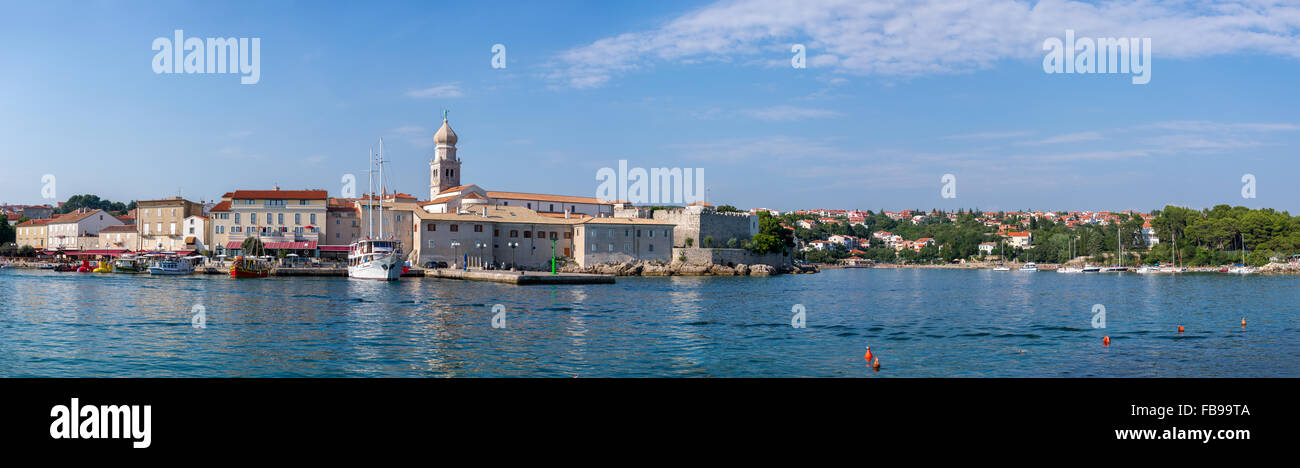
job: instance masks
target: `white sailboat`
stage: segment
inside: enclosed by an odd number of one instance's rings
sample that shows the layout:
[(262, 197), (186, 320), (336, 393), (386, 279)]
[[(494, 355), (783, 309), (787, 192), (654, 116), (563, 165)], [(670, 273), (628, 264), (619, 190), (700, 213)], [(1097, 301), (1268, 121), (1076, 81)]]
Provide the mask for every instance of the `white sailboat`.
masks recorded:
[(997, 266), (993, 268), (993, 271), (1010, 271), (1010, 268), (1001, 263), (1005, 261), (1005, 245), (1001, 243), (1000, 258), (1000, 262)]
[(1246, 260), (1247, 256), (1245, 251), (1244, 238), (1244, 233), (1241, 236), (1241, 245), (1243, 260), (1242, 265), (1229, 268), (1228, 273), (1237, 274), (1252, 274), (1256, 272), (1255, 268), (1249, 266)]
[[(1055, 270), (1059, 273), (1082, 273), (1084, 270), (1077, 267), (1072, 267), (1062, 266)], [(1068, 247), (1069, 251), (1068, 255), (1070, 260), (1074, 260), (1074, 250), (1073, 243), (1074, 239), (1071, 239)]]
[(370, 188), (367, 201), (368, 231), (365, 238), (351, 244), (348, 255), (347, 275), (351, 278), (383, 280), (389, 281), (399, 279), (402, 273), (401, 250), (400, 242), (393, 237), (391, 232), (386, 238), (383, 227), (383, 195), (380, 196), (377, 207), (380, 214), (378, 236), (374, 230), (375, 213), (374, 192), (374, 169), (377, 164), (381, 188), (385, 195), (384, 176), (383, 142), (380, 138), (378, 158), (372, 151), (370, 158)]
[(1123, 266), (1122, 230), (1121, 228), (1117, 230), (1117, 236), (1118, 262), (1119, 262), (1118, 266), (1109, 266), (1101, 268), (1100, 272), (1122, 272), (1127, 271), (1127, 267)]

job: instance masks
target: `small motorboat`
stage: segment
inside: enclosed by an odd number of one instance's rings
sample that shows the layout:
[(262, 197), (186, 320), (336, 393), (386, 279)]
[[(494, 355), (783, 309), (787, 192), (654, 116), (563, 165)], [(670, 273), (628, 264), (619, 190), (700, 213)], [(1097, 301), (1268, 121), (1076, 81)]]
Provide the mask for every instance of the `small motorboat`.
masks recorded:
[(187, 275), (194, 273), (194, 266), (188, 258), (183, 258), (173, 255), (168, 255), (161, 258), (149, 266), (148, 271), (150, 275)]
[(1100, 272), (1101, 268), (1102, 267), (1091, 265), (1085, 265), (1082, 270), (1082, 272), (1087, 273), (1093, 273)]
[(113, 261), (113, 273), (136, 274), (147, 272), (147, 267), (143, 260), (133, 255), (124, 255)]
[(1083, 269), (1076, 267), (1062, 267), (1055, 270), (1059, 273), (1083, 273)]
[(61, 272), (71, 272), (76, 271), (77, 268), (70, 263), (60, 263), (54, 267), (54, 271)]
[(998, 265), (991, 270), (996, 271), (1010, 271), (1010, 268), (1006, 266), (1002, 265)]
[(1020, 267), (1018, 271), (1027, 272), (1034, 272), (1038, 271), (1036, 263), (1032, 262), (1028, 262)]

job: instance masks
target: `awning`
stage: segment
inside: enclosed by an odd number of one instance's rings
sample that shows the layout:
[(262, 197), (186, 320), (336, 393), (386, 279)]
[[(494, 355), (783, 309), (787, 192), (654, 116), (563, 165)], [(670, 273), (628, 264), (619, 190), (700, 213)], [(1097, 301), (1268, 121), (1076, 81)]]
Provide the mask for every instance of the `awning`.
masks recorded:
[(87, 250), (75, 253), (70, 253), (69, 255), (87, 256), (102, 255), (116, 256), (126, 252), (126, 249), (100, 249), (96, 250)]
[(185, 238), (185, 243), (188, 244), (192, 244), (196, 242), (196, 237), (192, 236), (189, 236)]
[(350, 248), (350, 246), (344, 245), (319, 245), (319, 250), (323, 252), (347, 252)]
[[(264, 243), (264, 249), (269, 250), (313, 250), (317, 248), (317, 241), (300, 241), (298, 242), (272, 242)], [(242, 241), (229, 241), (226, 245), (226, 249), (242, 249)], [(348, 247), (344, 246), (345, 251)]]

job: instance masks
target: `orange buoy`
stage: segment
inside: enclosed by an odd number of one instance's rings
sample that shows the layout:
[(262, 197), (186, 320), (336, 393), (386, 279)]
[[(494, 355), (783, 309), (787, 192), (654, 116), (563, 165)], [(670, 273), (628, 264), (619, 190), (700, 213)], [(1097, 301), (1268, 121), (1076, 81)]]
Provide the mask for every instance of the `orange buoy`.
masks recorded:
[(871, 363), (873, 355), (871, 351), (869, 346), (866, 347), (866, 352), (864, 356), (865, 360), (869, 363)]
[(1109, 346), (1111, 340), (1110, 339), (1108, 336), (1104, 336), (1102, 342), (1103, 342), (1103, 346)]
[(874, 371), (879, 371), (881, 366), (878, 358), (877, 356), (872, 363), (872, 367)]
[(1241, 321), (1241, 327), (1244, 328), (1246, 327), (1247, 323), (1246, 319), (1243, 317)]
[(1183, 326), (1179, 325), (1177, 330), (1178, 330), (1179, 333), (1183, 333), (1185, 331)]

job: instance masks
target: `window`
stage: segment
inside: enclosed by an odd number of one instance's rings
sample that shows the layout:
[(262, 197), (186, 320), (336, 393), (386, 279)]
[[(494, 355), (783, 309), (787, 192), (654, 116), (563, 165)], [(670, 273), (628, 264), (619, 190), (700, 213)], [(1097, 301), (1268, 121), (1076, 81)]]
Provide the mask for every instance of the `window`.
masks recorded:
[[(281, 213), (277, 215), (277, 224), (283, 225), (284, 224), (284, 215), (285, 214)], [(268, 225), (269, 223), (269, 218), (268, 220)]]
[(301, 224), (301, 213), (295, 213), (294, 216), (294, 225)]
[(631, 243), (629, 243), (625, 242), (624, 247), (624, 251), (630, 251), (632, 250), (631, 245)]
[(500, 236), (499, 232), (501, 231), (498, 229), (494, 229), (493, 233), (493, 237), (498, 237)]
[(510, 233), (509, 237), (514, 238), (518, 237), (518, 231), (516, 230), (511, 230)]
[(450, 227), (450, 232), (458, 232), (458, 224), (451, 224)]
[(599, 230), (597, 229), (591, 229), (591, 237), (594, 238), (598, 237)]
[(431, 223), (426, 226), (426, 231), (431, 232), (437, 231), (436, 230), (436, 225), (432, 223)]
[(532, 236), (532, 231), (524, 231), (524, 238), (531, 238)]
[(642, 232), (639, 228), (637, 231), (636, 229), (636, 237), (641, 237)]
[(429, 240), (428, 243), (428, 247), (431, 248), (435, 248), (436, 245), (434, 240)]
[(613, 243), (609, 243), (608, 246), (608, 252), (613, 252), (614, 250), (614, 245)]
[(256, 225), (257, 223), (257, 213), (250, 213), (250, 224)]
[(304, 200), (306, 199), (302, 200), (298, 200), (300, 206), (305, 206), (309, 205), (309, 200)]
[(555, 206), (554, 204), (550, 204), (549, 206), (549, 210), (553, 212), (555, 211)]
[(481, 224), (478, 224), (474, 225), (474, 232), (483, 232), (483, 227)]
[(648, 230), (648, 236), (652, 238), (654, 237), (654, 230)]
[(652, 252), (654, 251), (654, 247), (653, 244), (649, 244), (648, 249), (648, 251)]
[(558, 237), (557, 232), (552, 231), (552, 232), (549, 233), (549, 238), (552, 240), (556, 240)]
[(565, 232), (564, 234), (564, 238), (567, 239), (572, 239), (572, 232)]
[(195, 231), (193, 227), (189, 227), (188, 230), (188, 234), (194, 234)]
[(309, 215), (309, 223), (313, 225), (317, 224), (316, 223), (316, 214), (313, 213)]
[(598, 247), (596, 243), (593, 243), (592, 242), (590, 251), (594, 253), (598, 251)]
[(528, 203), (526, 204), (528, 209), (531, 209), (531, 203)]
[(664, 231), (664, 237), (671, 237), (670, 232), (670, 230), (666, 229)]

